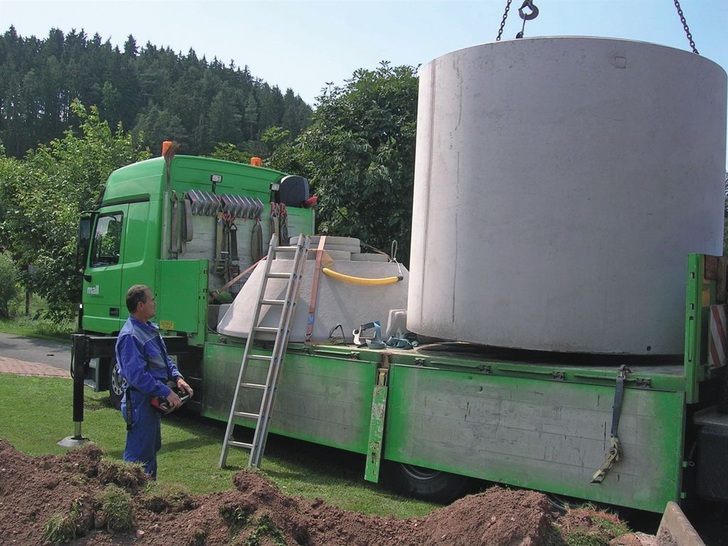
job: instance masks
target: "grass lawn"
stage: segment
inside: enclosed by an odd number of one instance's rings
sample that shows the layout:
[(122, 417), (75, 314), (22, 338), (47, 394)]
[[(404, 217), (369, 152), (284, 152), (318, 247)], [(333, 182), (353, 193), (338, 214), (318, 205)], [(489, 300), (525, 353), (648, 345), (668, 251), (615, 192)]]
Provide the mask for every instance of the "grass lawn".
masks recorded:
[[(261, 472), (272, 480), (285, 494), (302, 496), (308, 499), (320, 498), (342, 508), (367, 514), (390, 515), (400, 518), (425, 516), (439, 506), (395, 495), (382, 486), (364, 481), (364, 456), (271, 435), (267, 444)], [(58, 441), (75, 433), (72, 415), (72, 379), (30, 377), (2, 374), (0, 378), (0, 436), (20, 451), (29, 455), (62, 454), (67, 449), (57, 445)], [(217, 465), (220, 456), (225, 427), (223, 423), (201, 418), (185, 410), (163, 417), (163, 447), (158, 456), (158, 482), (181, 484), (194, 493), (203, 494), (232, 488), (232, 475), (247, 465), (248, 452), (231, 447), (227, 460), (228, 468), (219, 469)], [(125, 437), (125, 425), (120, 413), (107, 403), (107, 393), (96, 393), (86, 388), (82, 435), (94, 442), (113, 460), (121, 460)], [(241, 437), (252, 431), (239, 430)]]
[(10, 320), (0, 320), (0, 332), (32, 338), (45, 339), (70, 345), (73, 326), (69, 323), (55, 323), (49, 320), (35, 320), (23, 317)]

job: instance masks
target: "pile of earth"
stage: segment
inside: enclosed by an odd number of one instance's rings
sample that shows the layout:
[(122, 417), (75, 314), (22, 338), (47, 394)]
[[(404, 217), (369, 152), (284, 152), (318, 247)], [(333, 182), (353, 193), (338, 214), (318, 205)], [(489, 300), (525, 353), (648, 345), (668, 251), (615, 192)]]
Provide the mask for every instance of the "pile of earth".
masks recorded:
[[(48, 543), (48, 522), (54, 518), (56, 523), (72, 513), (78, 537), (71, 542), (78, 545), (145, 544), (164, 546), (244, 544), (265, 546), (298, 545), (315, 546), (392, 545), (407, 546), (440, 545), (564, 545), (563, 531), (588, 535), (614, 515), (584, 509), (556, 512), (542, 493), (493, 487), (482, 493), (467, 496), (422, 518), (398, 519), (391, 517), (368, 516), (331, 506), (319, 499), (313, 501), (284, 495), (257, 471), (240, 471), (233, 476), (234, 488), (224, 492), (202, 495), (192, 495), (180, 488), (149, 487), (148, 479), (136, 465), (125, 465), (108, 461), (97, 446), (90, 444), (62, 455), (29, 456), (22, 454), (6, 441), (0, 439), (0, 544), (34, 545)], [(100, 500), (109, 487), (122, 492), (130, 501), (134, 524), (129, 531), (117, 532)], [(627, 537), (615, 540), (613, 544), (632, 544)]]

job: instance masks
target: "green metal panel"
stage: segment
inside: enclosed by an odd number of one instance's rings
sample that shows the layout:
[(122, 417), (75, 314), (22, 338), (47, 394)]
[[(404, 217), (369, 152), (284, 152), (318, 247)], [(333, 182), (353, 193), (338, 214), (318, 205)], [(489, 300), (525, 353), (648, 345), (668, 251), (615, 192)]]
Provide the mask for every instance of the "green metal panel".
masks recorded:
[(204, 341), (206, 325), (207, 297), (207, 272), (208, 264), (207, 260), (160, 260), (156, 263), (158, 268), (156, 294), (158, 303), (156, 320), (163, 331), (191, 334)]
[(122, 291), (122, 307), (125, 307), (125, 295), (129, 287), (135, 284), (145, 284), (155, 289), (156, 261), (159, 256), (159, 241), (160, 237), (157, 218), (160, 214), (160, 204), (147, 201), (129, 203), (124, 235), (123, 269), (121, 285)]
[(135, 199), (149, 197), (152, 202), (163, 193), (166, 183), (164, 164), (163, 158), (155, 158), (126, 166), (112, 172), (106, 183), (103, 199), (104, 204), (115, 202), (129, 202)]
[(285, 174), (279, 171), (262, 167), (256, 167), (246, 164), (209, 158), (179, 155), (175, 157), (172, 163), (171, 176), (173, 183), (173, 188), (179, 193), (191, 188), (204, 189), (208, 191), (213, 191), (213, 184), (211, 180), (211, 175), (220, 175), (223, 179), (214, 185), (214, 191), (218, 194), (243, 194), (253, 197), (258, 197), (264, 203), (269, 203), (271, 194), (270, 185), (280, 180)]
[(706, 255), (698, 254), (690, 254), (688, 260), (688, 277), (686, 289), (685, 345), (684, 356), (684, 362), (686, 381), (686, 403), (697, 403), (699, 399), (699, 382), (706, 378), (708, 342), (709, 344), (710, 305), (716, 302), (716, 283), (705, 278), (705, 265)]
[[(270, 432), (364, 454), (368, 450), (369, 427), (377, 363), (338, 358), (322, 357), (293, 353), (289, 350), (283, 365), (271, 420)], [(202, 414), (223, 421), (227, 420), (244, 349), (242, 344), (207, 342), (204, 351), (203, 377), (205, 382)], [(259, 404), (259, 399), (252, 399), (253, 394), (241, 390), (238, 411), (244, 411)], [(260, 377), (251, 376), (251, 381), (264, 380), (262, 363), (251, 361), (251, 373), (257, 368)]]
[(288, 222), (288, 232), (291, 237), (295, 236), (301, 233), (307, 234), (311, 234), (315, 233), (314, 218), (314, 213), (312, 209), (305, 209), (290, 207), (287, 208)]
[(592, 475), (602, 464), (608, 450), (615, 386), (578, 384), (553, 380), (498, 376), (397, 365), (390, 370), (388, 413), (386, 423), (385, 458), (397, 461), (555, 493), (653, 511), (662, 511), (667, 501), (679, 499), (680, 493), (684, 414), (684, 393), (632, 388), (626, 388), (618, 431), (624, 455), (601, 484), (591, 483)]

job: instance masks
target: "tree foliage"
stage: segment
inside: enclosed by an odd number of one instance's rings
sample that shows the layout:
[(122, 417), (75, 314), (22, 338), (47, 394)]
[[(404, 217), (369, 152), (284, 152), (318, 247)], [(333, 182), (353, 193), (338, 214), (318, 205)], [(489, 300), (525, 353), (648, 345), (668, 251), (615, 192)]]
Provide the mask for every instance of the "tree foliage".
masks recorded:
[(18, 272), (14, 263), (10, 257), (4, 253), (0, 251), (0, 319), (6, 319), (10, 317), (10, 303), (17, 295), (17, 291)]
[(0, 38), (0, 138), (8, 155), (19, 158), (38, 144), (61, 138), (70, 123), (77, 123), (68, 108), (72, 100), (79, 99), (82, 104), (97, 107), (99, 118), (115, 128), (120, 123), (151, 149), (157, 150), (163, 140), (177, 140), (188, 155), (209, 155), (219, 142), (230, 142), (240, 149), (257, 154), (262, 135), (268, 127), (282, 126), (293, 138), (307, 125), (312, 109), (290, 89), (284, 93), (251, 75), (247, 67), (226, 66), (216, 58), (211, 62), (199, 58), (191, 48), (186, 56), (148, 43), (141, 49), (130, 34), (122, 51), (97, 35), (89, 38), (83, 30), (66, 33), (53, 28), (46, 39), (24, 38), (12, 26)]
[(278, 147), (271, 156), (270, 163), (274, 167), (309, 177), (313, 191), (319, 195), (318, 231), (360, 238), (363, 242), (389, 252), (392, 240), (397, 240), (399, 249), (398, 260), (408, 263), (411, 223), (418, 82), (415, 68), (408, 66), (391, 67), (389, 63), (382, 63), (376, 70), (358, 69), (344, 86), (329, 86), (318, 99), (318, 107), (312, 116), (311, 125), (290, 144)]
[(124, 134), (120, 127), (113, 133), (107, 123), (100, 119), (98, 107), (87, 109), (75, 100), (69, 108), (78, 121), (80, 134), (67, 130), (63, 137), (28, 152), (23, 161), (10, 157), (0, 159), (0, 244), (26, 273), (21, 282), (47, 299), (51, 313), (69, 316), (73, 311), (72, 303), (79, 301), (80, 279), (75, 269), (77, 227), (80, 211), (91, 209), (99, 196), (102, 185), (114, 169), (149, 157), (148, 151), (140, 149), (130, 134)]

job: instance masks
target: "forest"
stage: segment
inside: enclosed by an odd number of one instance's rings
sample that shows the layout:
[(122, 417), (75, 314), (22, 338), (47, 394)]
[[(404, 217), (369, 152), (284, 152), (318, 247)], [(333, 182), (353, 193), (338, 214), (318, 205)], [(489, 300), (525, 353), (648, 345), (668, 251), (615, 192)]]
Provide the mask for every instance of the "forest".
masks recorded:
[(128, 35), (122, 50), (95, 34), (90, 38), (83, 30), (67, 32), (52, 28), (46, 38), (21, 37), (12, 25), (0, 38), (0, 137), (7, 155), (19, 158), (39, 143), (46, 143), (62, 136), (64, 131), (74, 124), (69, 104), (75, 99), (98, 108), (100, 119), (114, 128), (120, 125), (139, 139), (140, 144), (156, 150), (162, 140), (177, 140), (186, 154), (209, 155), (219, 142), (232, 143), (240, 151), (255, 155), (270, 153), (262, 139), (270, 127), (282, 127), (287, 138), (294, 139), (309, 122), (313, 109), (289, 88), (285, 92), (253, 76), (246, 66), (227, 65), (217, 59), (199, 58), (191, 48), (186, 55), (148, 43), (141, 48), (132, 35)]

